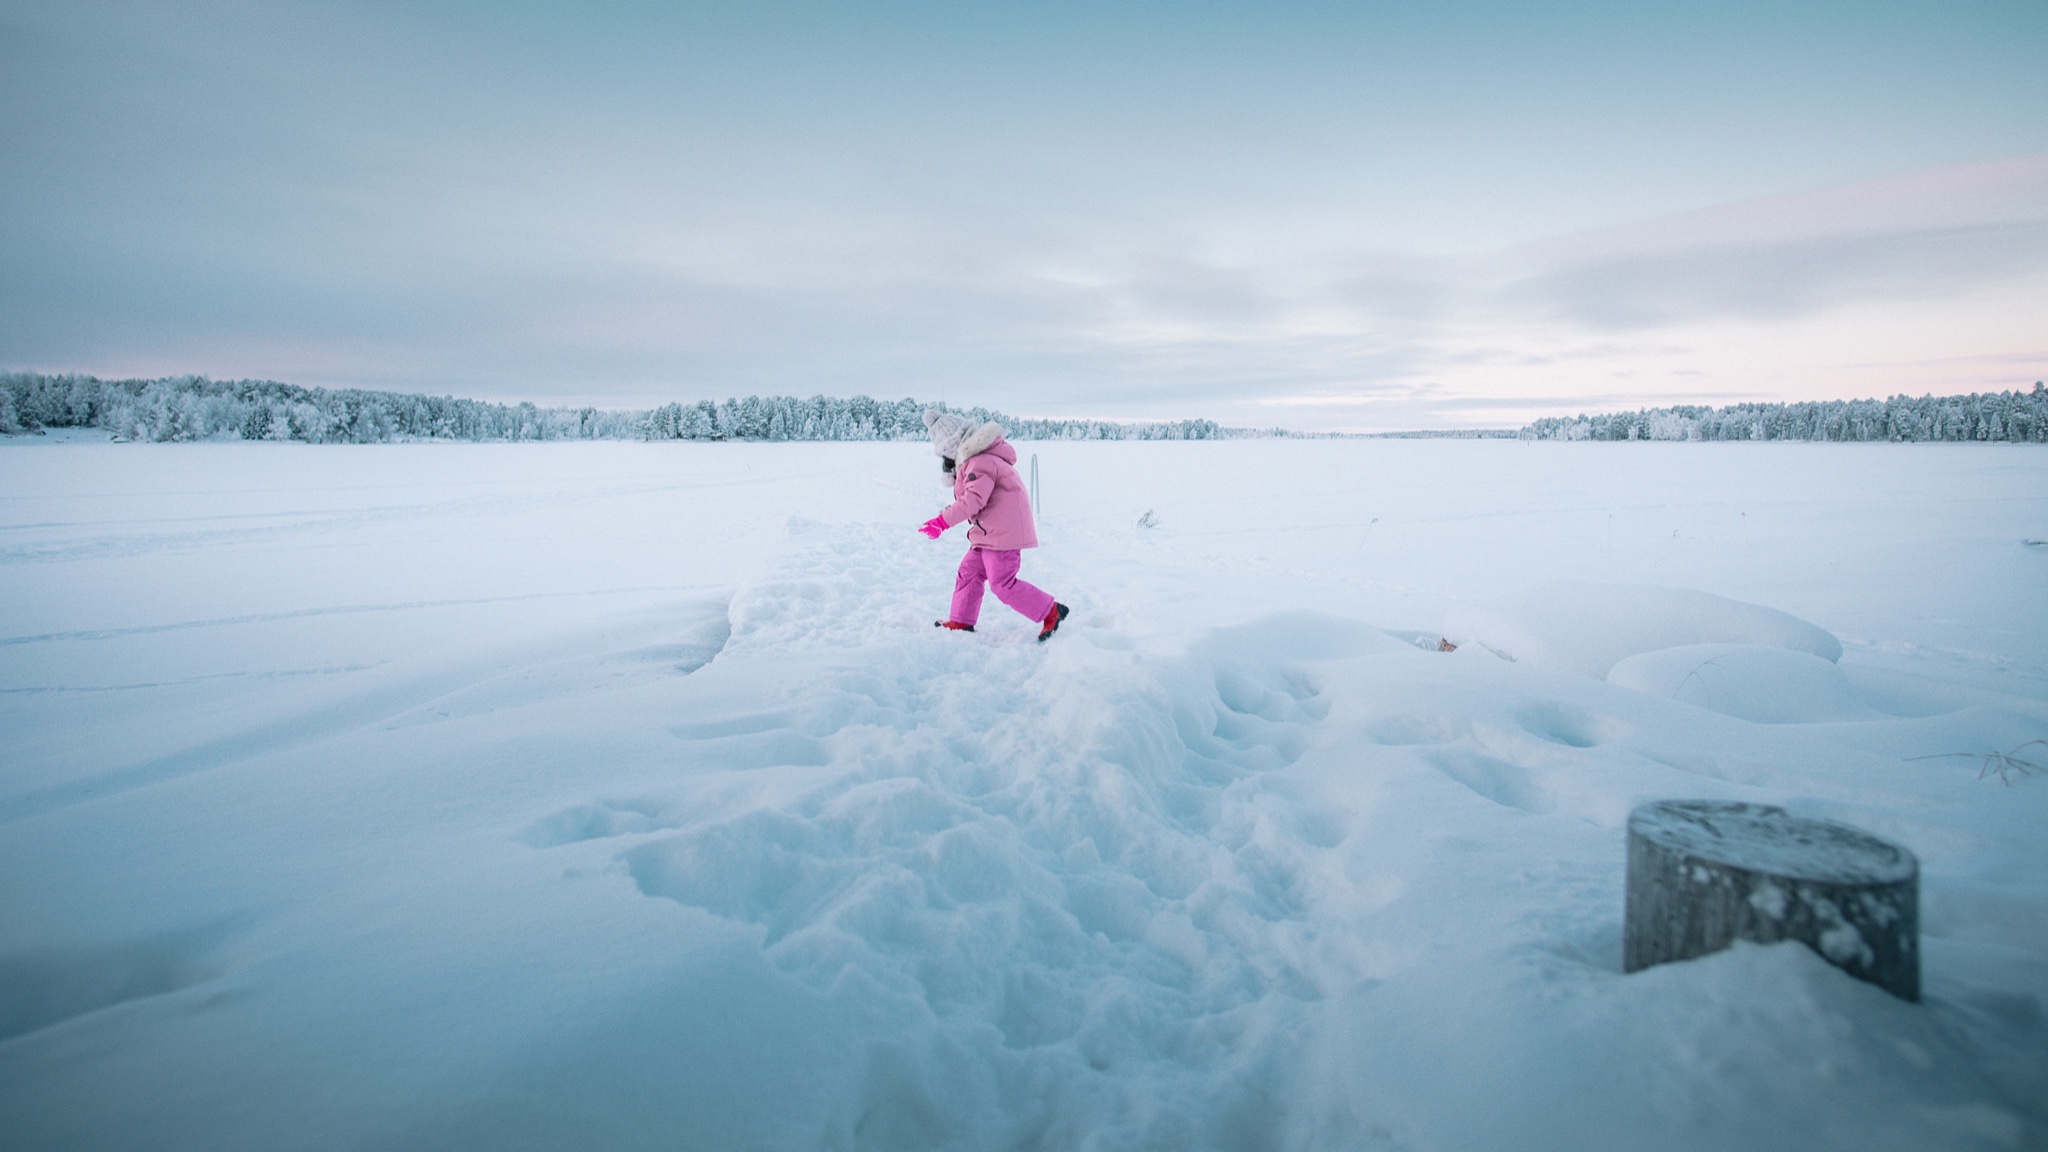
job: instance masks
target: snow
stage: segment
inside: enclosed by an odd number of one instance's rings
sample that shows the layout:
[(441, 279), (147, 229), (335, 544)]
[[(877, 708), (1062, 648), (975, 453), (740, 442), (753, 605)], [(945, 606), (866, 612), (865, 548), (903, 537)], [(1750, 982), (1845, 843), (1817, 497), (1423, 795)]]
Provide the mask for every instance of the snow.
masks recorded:
[[(1897, 884), (1913, 877), (1918, 864), (1907, 851), (1852, 828), (1826, 821), (1797, 818), (1774, 806), (1687, 801), (1646, 805), (1631, 816), (1630, 831), (1666, 850), (1694, 860), (1723, 864), (1784, 879), (1848, 885)], [(1784, 893), (1768, 883), (1757, 890), (1773, 918), (1783, 917)]]
[[(2048, 552), (2048, 456), (2028, 446), (1294, 441), (1036, 444), (1046, 504), (1023, 574), (1076, 609), (1053, 642), (994, 602), (974, 635), (936, 631), (962, 541), (915, 534), (943, 497), (920, 444), (141, 445), (21, 438), (0, 445), (0, 1125), (10, 1148), (2030, 1148), (2048, 1144), (2048, 778), (1979, 776), (1983, 755), (2048, 736)], [(1882, 835), (1921, 859), (1925, 1003), (1903, 1004), (1797, 945), (1751, 946), (1624, 976), (1619, 967), (1626, 820), (1638, 803), (1667, 797), (1763, 802)]]
[(1760, 723), (1808, 723), (1881, 718), (1878, 710), (1862, 702), (1845, 673), (1833, 661), (1802, 651), (1759, 645), (1729, 644), (1689, 644), (1641, 652), (1618, 661), (1607, 671), (1604, 680), (1618, 686), (1692, 704), (1723, 714)]
[(1477, 643), (1500, 657), (1547, 669), (1600, 678), (1625, 659), (1675, 648), (1721, 642), (1787, 649), (1834, 662), (1843, 655), (1839, 641), (1823, 629), (1778, 610), (1689, 589), (1576, 581), (1551, 581), (1524, 588), (1497, 600), (1456, 610), (1443, 623), (1447, 640)]

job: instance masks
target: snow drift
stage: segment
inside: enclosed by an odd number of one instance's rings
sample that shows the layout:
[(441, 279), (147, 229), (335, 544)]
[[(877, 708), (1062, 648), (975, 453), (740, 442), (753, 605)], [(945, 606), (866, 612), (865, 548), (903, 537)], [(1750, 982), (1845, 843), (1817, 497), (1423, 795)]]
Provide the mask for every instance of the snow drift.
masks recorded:
[(1611, 684), (1693, 704), (1724, 714), (1762, 723), (1804, 723), (1875, 718), (1876, 711), (1859, 699), (1849, 680), (1835, 663), (1803, 651), (1746, 644), (1697, 644), (1651, 651), (1621, 659), (1604, 677)]
[(1726, 643), (1773, 647), (1806, 653), (1833, 662), (1843, 655), (1839, 641), (1825, 630), (1776, 609), (1740, 602), (1693, 589), (1561, 581), (1536, 585), (1486, 603), (1453, 611), (1443, 621), (1447, 640), (1475, 643), (1504, 658), (1553, 671), (1595, 678), (1605, 677), (1618, 661), (1643, 653), (1690, 645)]

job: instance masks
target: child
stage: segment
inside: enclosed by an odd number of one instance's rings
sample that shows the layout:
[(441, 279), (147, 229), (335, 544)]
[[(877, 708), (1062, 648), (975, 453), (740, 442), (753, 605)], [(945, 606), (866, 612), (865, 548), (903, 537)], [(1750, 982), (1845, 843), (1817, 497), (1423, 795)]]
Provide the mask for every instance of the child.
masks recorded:
[(992, 587), (998, 599), (1041, 625), (1038, 639), (1043, 642), (1055, 632), (1070, 610), (1040, 589), (1018, 578), (1021, 550), (1038, 546), (1031, 509), (1015, 469), (1016, 451), (1003, 440), (1004, 429), (993, 421), (976, 427), (966, 417), (933, 409), (923, 415), (932, 443), (955, 497), (954, 502), (918, 529), (934, 541), (948, 528), (965, 521), (973, 524), (968, 533), (969, 549), (959, 566), (949, 619), (934, 622), (937, 627), (972, 632), (979, 613), (985, 583)]

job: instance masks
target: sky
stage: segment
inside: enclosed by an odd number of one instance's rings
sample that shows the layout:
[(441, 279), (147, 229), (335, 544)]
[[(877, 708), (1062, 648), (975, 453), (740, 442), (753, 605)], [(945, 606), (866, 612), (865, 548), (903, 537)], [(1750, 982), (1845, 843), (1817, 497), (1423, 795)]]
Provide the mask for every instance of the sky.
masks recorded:
[(2048, 372), (2048, 5), (2035, 0), (1928, 3), (850, 3), (0, 2), (0, 369), (124, 376), (186, 374), (618, 407), (753, 394), (913, 396), (1034, 416), (1184, 418), (1329, 431), (1515, 426), (1535, 417), (1648, 406), (2026, 389)]

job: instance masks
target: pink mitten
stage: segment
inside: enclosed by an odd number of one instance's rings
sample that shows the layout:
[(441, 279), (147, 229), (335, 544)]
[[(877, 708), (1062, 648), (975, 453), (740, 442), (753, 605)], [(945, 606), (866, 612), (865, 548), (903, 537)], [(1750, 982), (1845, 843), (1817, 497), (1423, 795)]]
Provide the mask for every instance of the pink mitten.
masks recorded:
[(942, 516), (935, 516), (921, 525), (918, 530), (931, 539), (937, 540), (949, 526)]

